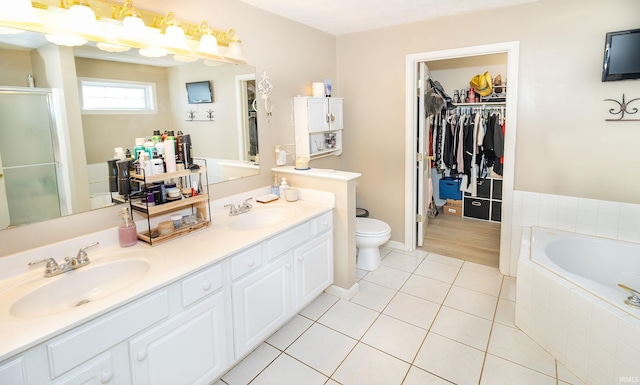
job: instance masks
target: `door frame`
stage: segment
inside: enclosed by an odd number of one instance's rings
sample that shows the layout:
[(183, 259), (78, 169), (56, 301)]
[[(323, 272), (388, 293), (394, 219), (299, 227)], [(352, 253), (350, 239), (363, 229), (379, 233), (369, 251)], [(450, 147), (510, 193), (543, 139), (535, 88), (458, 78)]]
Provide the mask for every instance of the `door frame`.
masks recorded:
[(500, 43), (410, 54), (406, 56), (406, 63), (405, 76), (406, 81), (405, 120), (405, 240), (404, 245), (405, 251), (412, 251), (416, 249), (416, 239), (417, 217), (415, 208), (417, 203), (417, 177), (415, 171), (415, 167), (417, 155), (414, 150), (417, 126), (416, 98), (418, 63), (424, 62), (503, 53), (507, 53), (507, 69), (508, 91), (506, 101), (507, 111), (504, 155), (505, 161), (503, 170), (502, 215), (501, 224), (499, 269), (502, 274), (516, 276), (519, 239), (512, 239), (512, 220), (515, 165), (515, 154), (516, 134), (519, 54), (519, 41)]

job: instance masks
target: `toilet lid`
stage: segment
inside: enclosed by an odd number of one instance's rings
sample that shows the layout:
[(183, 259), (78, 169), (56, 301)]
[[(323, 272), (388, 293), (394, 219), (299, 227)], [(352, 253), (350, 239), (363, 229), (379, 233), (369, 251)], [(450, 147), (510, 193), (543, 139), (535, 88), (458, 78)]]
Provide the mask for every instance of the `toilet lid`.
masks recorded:
[(357, 217), (355, 226), (356, 228), (356, 234), (367, 236), (373, 236), (383, 234), (390, 231), (389, 225), (383, 221), (370, 218)]

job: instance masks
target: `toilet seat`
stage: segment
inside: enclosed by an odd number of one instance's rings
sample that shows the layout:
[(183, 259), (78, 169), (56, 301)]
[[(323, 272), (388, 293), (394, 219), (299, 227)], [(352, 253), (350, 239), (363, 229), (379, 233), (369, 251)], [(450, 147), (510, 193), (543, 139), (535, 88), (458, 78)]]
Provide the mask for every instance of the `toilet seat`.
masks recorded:
[(383, 235), (387, 233), (391, 230), (389, 225), (382, 221), (376, 219), (370, 218), (357, 217), (355, 225), (356, 231), (356, 235), (363, 237), (378, 236)]

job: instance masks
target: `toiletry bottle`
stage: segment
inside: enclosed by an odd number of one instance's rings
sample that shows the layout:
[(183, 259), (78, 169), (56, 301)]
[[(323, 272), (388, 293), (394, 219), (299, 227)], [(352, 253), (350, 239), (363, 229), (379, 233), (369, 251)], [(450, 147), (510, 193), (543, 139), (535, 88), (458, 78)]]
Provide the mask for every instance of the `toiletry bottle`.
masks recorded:
[(156, 144), (162, 141), (162, 137), (159, 130), (154, 130), (153, 132), (152, 141), (155, 145)]
[(165, 166), (166, 172), (176, 172), (177, 170), (176, 166), (175, 147), (175, 140), (171, 140), (168, 136), (164, 143), (164, 156)]
[(148, 153), (149, 157), (149, 159), (153, 159), (154, 155), (154, 153), (156, 153), (155, 143), (150, 139), (148, 139), (144, 144), (145, 151)]
[[(176, 138), (173, 130), (169, 130), (168, 133), (167, 138), (166, 136), (165, 141), (173, 141), (174, 148), (173, 151), (174, 156), (177, 161), (177, 147)], [(167, 151), (167, 144), (165, 143), (165, 154)]]
[(135, 141), (135, 145), (133, 149), (133, 152), (134, 160), (138, 160), (140, 151), (145, 151), (145, 145), (144, 147), (145, 139), (146, 138), (136, 138)]
[(129, 247), (135, 245), (137, 242), (137, 231), (135, 223), (130, 216), (128, 207), (125, 207), (120, 210), (120, 214), (122, 218), (122, 222), (119, 226), (118, 229), (119, 245), (122, 247)]
[(28, 85), (30, 88), (34, 88), (35, 86), (34, 78), (32, 74), (29, 74), (27, 78)]
[(273, 183), (271, 187), (271, 194), (275, 195), (279, 197), (280, 196), (279, 187), (278, 176), (279, 175), (275, 174)]
[(287, 182), (286, 178), (282, 178), (281, 181), (279, 189), (279, 195), (280, 199), (285, 199), (286, 197), (286, 189), (288, 189), (290, 187)]

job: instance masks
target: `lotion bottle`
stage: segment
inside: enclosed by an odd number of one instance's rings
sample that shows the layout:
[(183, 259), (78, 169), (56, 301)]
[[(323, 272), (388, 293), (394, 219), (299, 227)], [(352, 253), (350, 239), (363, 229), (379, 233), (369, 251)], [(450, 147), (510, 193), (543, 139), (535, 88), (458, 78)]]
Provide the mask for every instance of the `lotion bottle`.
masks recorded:
[(135, 245), (137, 242), (137, 231), (135, 223), (130, 216), (128, 207), (125, 207), (120, 210), (120, 214), (122, 218), (122, 223), (119, 225), (118, 230), (119, 245), (122, 247), (129, 247)]
[(287, 182), (286, 178), (282, 178), (279, 189), (279, 198), (281, 199), (285, 199), (286, 197), (286, 190), (290, 187)]

